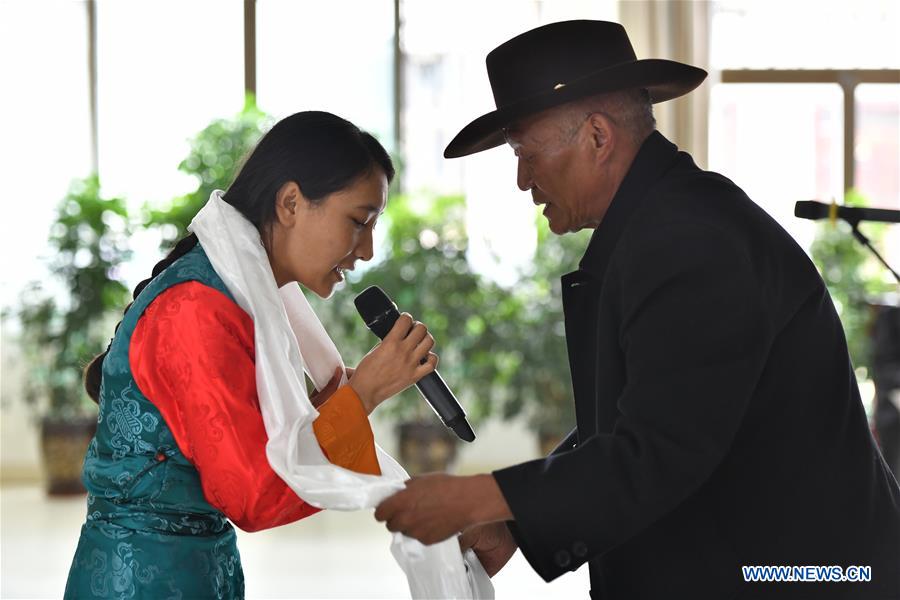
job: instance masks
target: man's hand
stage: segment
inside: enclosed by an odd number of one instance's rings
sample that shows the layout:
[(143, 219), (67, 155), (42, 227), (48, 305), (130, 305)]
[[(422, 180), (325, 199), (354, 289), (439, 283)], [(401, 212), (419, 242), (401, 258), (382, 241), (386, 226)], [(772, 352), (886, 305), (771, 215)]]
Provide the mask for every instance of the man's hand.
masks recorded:
[(413, 478), (406, 482), (406, 488), (383, 501), (375, 511), (375, 519), (384, 523), (391, 532), (400, 532), (427, 545), (442, 541), (476, 524), (513, 518), (509, 508), (492, 475), (479, 475), (462, 477), (442, 474), (431, 474)]
[(459, 540), (460, 548), (464, 551), (470, 548), (474, 551), (489, 577), (493, 577), (510, 559), (518, 548), (516, 543), (509, 529), (504, 522), (495, 522), (474, 526), (464, 531)]

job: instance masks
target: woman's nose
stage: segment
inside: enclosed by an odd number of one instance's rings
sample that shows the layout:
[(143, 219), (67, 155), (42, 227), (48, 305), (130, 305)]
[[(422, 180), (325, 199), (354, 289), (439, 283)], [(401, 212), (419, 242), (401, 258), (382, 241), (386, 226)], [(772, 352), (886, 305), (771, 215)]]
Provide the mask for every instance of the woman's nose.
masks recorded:
[(359, 243), (356, 249), (356, 256), (363, 261), (368, 261), (372, 259), (374, 254), (373, 231), (371, 227), (366, 227), (360, 237)]

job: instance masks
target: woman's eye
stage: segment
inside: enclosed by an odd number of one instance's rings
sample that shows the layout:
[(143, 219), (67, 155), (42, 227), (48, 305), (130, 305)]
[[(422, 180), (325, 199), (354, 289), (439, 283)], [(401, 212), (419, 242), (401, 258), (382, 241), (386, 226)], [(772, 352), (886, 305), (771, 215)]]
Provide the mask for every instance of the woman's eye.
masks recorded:
[(366, 223), (359, 221), (355, 219), (351, 219), (355, 225), (356, 229), (362, 229), (365, 227)]

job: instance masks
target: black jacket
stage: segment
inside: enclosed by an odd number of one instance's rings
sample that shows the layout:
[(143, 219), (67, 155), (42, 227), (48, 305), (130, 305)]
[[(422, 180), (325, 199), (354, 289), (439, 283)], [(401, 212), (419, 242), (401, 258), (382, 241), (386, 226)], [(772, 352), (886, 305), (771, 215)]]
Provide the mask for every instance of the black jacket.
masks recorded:
[[(575, 446), (494, 473), (516, 520), (509, 524), (527, 561), (547, 581), (589, 562), (593, 599), (809, 597), (900, 598), (900, 492), (870, 434), (838, 317), (823, 283), (807, 256), (784, 230), (727, 178), (702, 170), (659, 133), (653, 133), (643, 145), (589, 245), (577, 271), (562, 277), (565, 321), (577, 419)], [(744, 583), (741, 567), (756, 565), (872, 566), (871, 583)]]

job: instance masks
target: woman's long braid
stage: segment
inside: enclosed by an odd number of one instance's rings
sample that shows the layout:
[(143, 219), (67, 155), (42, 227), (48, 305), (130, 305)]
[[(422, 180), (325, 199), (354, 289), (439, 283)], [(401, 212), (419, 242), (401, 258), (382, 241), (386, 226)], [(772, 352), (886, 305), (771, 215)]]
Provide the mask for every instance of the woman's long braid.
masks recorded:
[[(132, 302), (123, 310), (123, 316), (129, 310), (144, 288), (152, 282), (154, 278), (177, 260), (186, 254), (198, 244), (198, 238), (192, 233), (180, 240), (166, 256), (154, 266), (150, 277), (142, 281), (135, 287), (132, 297)], [(87, 366), (84, 371), (84, 386), (88, 394), (95, 402), (99, 403), (100, 388), (102, 372), (102, 363), (109, 351), (110, 345), (104, 352), (96, 356)], [(119, 330), (122, 320), (115, 326), (115, 332)]]

